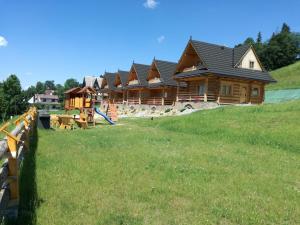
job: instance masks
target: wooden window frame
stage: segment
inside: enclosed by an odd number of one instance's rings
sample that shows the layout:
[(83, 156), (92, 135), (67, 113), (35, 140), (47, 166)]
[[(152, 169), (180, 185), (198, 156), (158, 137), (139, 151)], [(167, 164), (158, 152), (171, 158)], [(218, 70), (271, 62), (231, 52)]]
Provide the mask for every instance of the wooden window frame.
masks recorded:
[[(220, 96), (225, 97), (229, 97), (233, 96), (233, 84), (229, 82), (221, 82), (220, 87)], [(222, 91), (223, 87), (223, 86), (230, 87), (230, 92), (229, 94), (225, 93), (225, 96)]]
[(250, 69), (254, 69), (255, 62), (251, 60), (249, 62), (249, 67)]
[[(260, 97), (260, 87), (258, 86), (252, 86), (251, 89), (251, 97), (257, 98)], [(253, 90), (256, 89), (257, 89), (257, 95), (253, 95)]]

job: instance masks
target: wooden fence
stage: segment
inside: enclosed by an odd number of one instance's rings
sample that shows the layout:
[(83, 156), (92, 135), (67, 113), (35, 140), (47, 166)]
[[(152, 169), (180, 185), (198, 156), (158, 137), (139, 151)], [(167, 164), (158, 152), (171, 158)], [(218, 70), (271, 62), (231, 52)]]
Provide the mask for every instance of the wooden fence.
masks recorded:
[(11, 124), (9, 122), (5, 124), (0, 128), (0, 132), (4, 133), (6, 135), (4, 139), (0, 141), (0, 158), (3, 163), (2, 167), (0, 169), (0, 183), (1, 187), (0, 194), (0, 211), (1, 217), (11, 213), (17, 215), (17, 212), (19, 200), (19, 175), (21, 163), (24, 156), (24, 152), (29, 151), (30, 147), (30, 137), (36, 126), (36, 122), (37, 112), (35, 107), (29, 109), (26, 113), (18, 117), (14, 122), (15, 128), (11, 132), (7, 131)]

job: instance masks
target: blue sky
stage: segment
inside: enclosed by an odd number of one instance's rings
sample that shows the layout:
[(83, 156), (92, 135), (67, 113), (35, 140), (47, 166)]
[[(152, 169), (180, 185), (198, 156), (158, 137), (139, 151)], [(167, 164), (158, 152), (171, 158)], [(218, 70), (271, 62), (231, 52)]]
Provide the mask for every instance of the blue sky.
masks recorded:
[(112, 0), (106, 1), (92, 0), (0, 0), (0, 80), (6, 79), (9, 74), (17, 74), (24, 88), (39, 81), (54, 80), (58, 83), (62, 83), (68, 78), (73, 77), (81, 81), (84, 75), (101, 75), (105, 70), (113, 72), (118, 69), (129, 70), (133, 60), (139, 63), (150, 64), (154, 56), (157, 58), (177, 62), (191, 34), (193, 39), (232, 46), (243, 41), (249, 36), (256, 37), (258, 30), (262, 32), (264, 39), (270, 36), (273, 31), (279, 30), (283, 22), (287, 22), (293, 31), (300, 31), (300, 0), (292, 0), (261, 1), (215, 0), (208, 1), (196, 0), (187, 0), (183, 1), (175, 0)]

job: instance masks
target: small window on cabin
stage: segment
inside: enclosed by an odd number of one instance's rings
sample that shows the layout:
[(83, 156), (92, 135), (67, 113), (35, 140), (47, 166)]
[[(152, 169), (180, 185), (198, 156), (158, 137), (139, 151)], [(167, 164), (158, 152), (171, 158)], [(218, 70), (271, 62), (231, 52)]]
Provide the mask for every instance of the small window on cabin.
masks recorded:
[(168, 97), (168, 93), (166, 92), (164, 92), (164, 98), (167, 98)]
[(222, 96), (231, 96), (231, 89), (232, 91), (231, 85), (225, 84), (227, 85), (222, 85), (221, 88), (221, 92)]
[(255, 87), (253, 89), (252, 87), (251, 96), (254, 97), (258, 97), (259, 95), (259, 88)]
[(204, 83), (202, 83), (201, 85), (200, 83), (199, 90), (199, 95), (202, 96), (205, 94), (206, 88)]
[(249, 67), (250, 69), (254, 69), (254, 61), (249, 61)]

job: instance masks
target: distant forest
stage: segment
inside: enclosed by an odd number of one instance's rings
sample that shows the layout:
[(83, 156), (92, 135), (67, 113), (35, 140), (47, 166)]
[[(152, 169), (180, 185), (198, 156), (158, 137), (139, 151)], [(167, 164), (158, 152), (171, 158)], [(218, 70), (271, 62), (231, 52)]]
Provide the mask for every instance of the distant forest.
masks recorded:
[(281, 28), (280, 32), (274, 32), (271, 37), (264, 42), (262, 40), (262, 34), (263, 33), (259, 32), (255, 41), (252, 37), (249, 37), (242, 43), (236, 46), (244, 44), (252, 45), (256, 51), (257, 54), (265, 69), (269, 71), (273, 70), (292, 64), (299, 59), (300, 49), (300, 32), (292, 32), (289, 26), (285, 22)]

